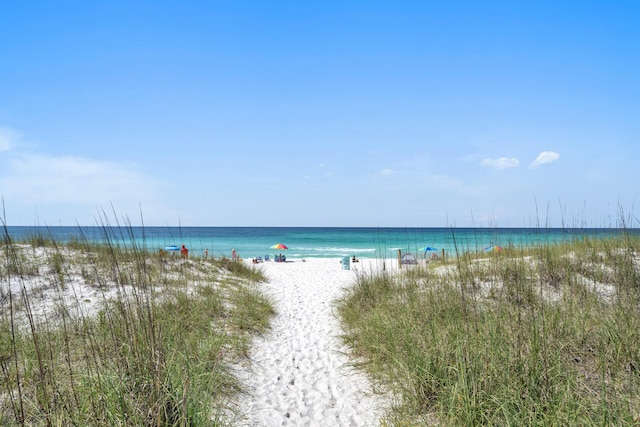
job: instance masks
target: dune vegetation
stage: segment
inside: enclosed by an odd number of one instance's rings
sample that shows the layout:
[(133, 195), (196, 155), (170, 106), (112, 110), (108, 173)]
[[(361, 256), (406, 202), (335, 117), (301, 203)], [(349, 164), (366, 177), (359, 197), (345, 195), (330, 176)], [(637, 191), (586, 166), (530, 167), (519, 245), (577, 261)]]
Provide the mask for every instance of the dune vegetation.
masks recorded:
[(104, 235), (109, 243), (97, 246), (82, 240), (61, 245), (44, 235), (34, 236), (23, 242), (14, 242), (5, 227), (0, 258), (0, 425), (60, 426), (231, 425), (238, 416), (232, 397), (242, 389), (230, 367), (247, 354), (250, 337), (265, 331), (273, 314), (272, 302), (259, 290), (258, 283), (266, 279), (259, 270), (225, 259), (182, 258), (165, 253), (151, 253), (133, 244), (122, 244), (128, 228), (104, 226)]
[(359, 367), (366, 370), (377, 388), (394, 396), (394, 408), (387, 418), (388, 425), (503, 426), (565, 426), (639, 425), (640, 416), (640, 243), (637, 238), (624, 237), (601, 240), (586, 239), (570, 243), (546, 245), (524, 249), (508, 248), (497, 253), (466, 254), (406, 270), (400, 275), (360, 275), (356, 283), (335, 305), (346, 330), (343, 337)]
[[(587, 239), (523, 248), (508, 247), (499, 252), (465, 253), (394, 272), (358, 272), (354, 283), (335, 304), (353, 363), (368, 374), (375, 387), (394, 402), (383, 423), (390, 426), (439, 425), (471, 426), (484, 425), (639, 425), (640, 416), (640, 240), (624, 234), (616, 239)], [(104, 227), (105, 244), (97, 245), (82, 239), (61, 244), (42, 234), (16, 243), (5, 229), (0, 242), (0, 425), (240, 426), (244, 417), (234, 403), (242, 388), (231, 368), (248, 355), (251, 338), (268, 330), (274, 312), (273, 303), (259, 288), (266, 279), (259, 268), (224, 258), (188, 258), (146, 250), (128, 235), (127, 227)]]

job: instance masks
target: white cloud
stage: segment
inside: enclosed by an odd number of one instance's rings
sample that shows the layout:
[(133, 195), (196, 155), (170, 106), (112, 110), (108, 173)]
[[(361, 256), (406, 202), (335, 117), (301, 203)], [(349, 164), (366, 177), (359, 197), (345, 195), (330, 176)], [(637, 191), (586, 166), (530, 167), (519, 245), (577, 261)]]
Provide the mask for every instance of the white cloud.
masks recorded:
[(0, 127), (0, 151), (7, 151), (16, 145), (16, 141), (20, 135), (18, 133), (9, 128), (4, 127)]
[(481, 161), (481, 165), (498, 169), (502, 170), (503, 169), (519, 167), (520, 163), (518, 159), (514, 158), (500, 157), (502, 158), (494, 159), (486, 158)]
[(8, 170), (4, 176), (0, 176), (0, 191), (4, 196), (20, 198), (23, 202), (36, 203), (41, 206), (48, 204), (77, 204), (86, 206), (107, 205), (111, 202), (124, 206), (128, 209), (146, 201), (153, 202), (161, 192), (160, 184), (152, 180), (136, 170), (133, 166), (70, 156), (62, 157), (39, 155), (30, 155), (10, 159)]
[(551, 151), (544, 151), (539, 154), (537, 158), (531, 163), (530, 167), (535, 168), (542, 165), (552, 163), (557, 161), (560, 157), (559, 153)]
[(390, 176), (394, 175), (394, 171), (392, 169), (384, 168), (386, 169), (382, 169), (380, 173), (380, 176), (385, 176), (383, 177)]

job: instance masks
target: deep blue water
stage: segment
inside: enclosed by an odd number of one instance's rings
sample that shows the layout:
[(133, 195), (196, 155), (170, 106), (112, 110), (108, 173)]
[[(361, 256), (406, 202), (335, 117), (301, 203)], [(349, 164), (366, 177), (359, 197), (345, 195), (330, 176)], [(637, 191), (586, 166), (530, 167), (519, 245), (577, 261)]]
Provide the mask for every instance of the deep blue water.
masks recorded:
[(170, 246), (185, 244), (192, 255), (202, 255), (206, 247), (211, 257), (229, 256), (232, 247), (244, 258), (276, 254), (280, 252), (269, 248), (278, 243), (284, 243), (289, 249), (285, 252), (288, 258), (338, 257), (355, 255), (366, 258), (394, 257), (398, 248), (405, 252), (418, 253), (418, 249), (429, 246), (453, 255), (457, 252), (480, 251), (489, 245), (511, 246), (530, 246), (591, 237), (595, 238), (616, 236), (626, 232), (640, 237), (640, 229), (611, 229), (561, 228), (547, 229), (525, 228), (345, 228), (302, 227), (80, 227), (55, 227), (11, 226), (6, 228), (12, 240), (20, 240), (39, 234), (53, 238), (60, 243), (72, 239), (103, 243), (108, 240), (119, 245), (138, 245), (154, 251)]

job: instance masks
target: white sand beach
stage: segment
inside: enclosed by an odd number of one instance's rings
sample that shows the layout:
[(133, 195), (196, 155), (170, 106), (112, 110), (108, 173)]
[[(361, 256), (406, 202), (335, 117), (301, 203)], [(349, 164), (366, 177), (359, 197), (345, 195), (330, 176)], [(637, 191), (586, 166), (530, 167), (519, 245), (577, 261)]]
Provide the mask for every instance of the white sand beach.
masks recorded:
[[(378, 426), (380, 417), (387, 404), (385, 398), (371, 394), (371, 385), (363, 374), (351, 368), (339, 335), (341, 331), (331, 303), (341, 295), (345, 287), (350, 286), (360, 271), (368, 272), (382, 268), (382, 260), (364, 259), (357, 263), (351, 263), (349, 270), (343, 270), (339, 258), (297, 260), (284, 263), (267, 262), (259, 264), (269, 281), (264, 284), (264, 290), (275, 300), (277, 313), (272, 323), (272, 329), (265, 336), (255, 339), (250, 352), (250, 366), (240, 366), (238, 374), (250, 393), (242, 398), (239, 409), (249, 417), (246, 426)], [(386, 259), (385, 264), (386, 269), (395, 268), (395, 262)]]

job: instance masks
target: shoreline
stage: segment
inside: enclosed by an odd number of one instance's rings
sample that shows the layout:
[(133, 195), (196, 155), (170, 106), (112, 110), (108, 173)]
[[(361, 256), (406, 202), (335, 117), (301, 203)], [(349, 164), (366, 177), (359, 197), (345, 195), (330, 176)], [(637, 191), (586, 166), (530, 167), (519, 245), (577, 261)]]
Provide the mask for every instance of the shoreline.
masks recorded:
[(117, 242), (119, 246), (140, 248), (150, 252), (156, 252), (166, 247), (186, 245), (191, 256), (203, 257), (206, 249), (210, 257), (230, 258), (233, 247), (241, 257), (250, 258), (268, 255), (272, 258), (276, 252), (270, 247), (279, 242), (290, 247), (286, 254), (290, 258), (308, 259), (315, 258), (327, 259), (355, 255), (359, 258), (396, 258), (395, 247), (419, 257), (419, 249), (427, 246), (445, 250), (448, 258), (461, 254), (482, 252), (488, 246), (497, 245), (507, 248), (527, 248), (550, 244), (570, 242), (576, 239), (617, 237), (627, 233), (640, 237), (640, 229), (600, 229), (568, 228), (562, 229), (516, 228), (511, 229), (497, 228), (338, 228), (254, 227), (127, 227), (121, 226), (93, 227), (24, 227), (8, 226), (6, 230), (13, 242), (29, 241), (44, 242), (52, 240), (60, 244), (78, 245)]

